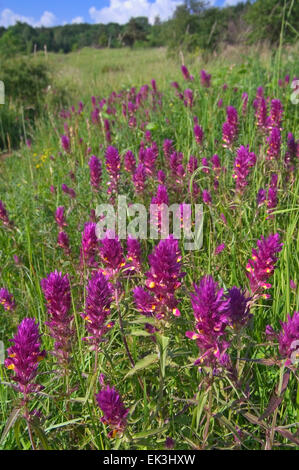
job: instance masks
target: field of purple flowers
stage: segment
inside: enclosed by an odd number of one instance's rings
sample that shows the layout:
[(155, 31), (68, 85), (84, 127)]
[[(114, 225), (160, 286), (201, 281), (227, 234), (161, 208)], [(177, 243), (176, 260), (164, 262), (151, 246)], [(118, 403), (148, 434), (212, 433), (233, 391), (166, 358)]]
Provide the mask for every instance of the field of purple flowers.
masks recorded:
[[(258, 62), (215, 71), (182, 66), (180, 78), (161, 90), (155, 79), (141, 87), (116, 90), (106, 97), (95, 95), (53, 115), (30, 137), (20, 151), (1, 162), (0, 217), (1, 280), (0, 285), (0, 336), (3, 359), (0, 370), (0, 448), (7, 449), (299, 449), (299, 379), (298, 212), (299, 105), (295, 103), (299, 85), (297, 62), (292, 61), (279, 68), (265, 69)], [(139, 239), (126, 233), (124, 238), (110, 231), (99, 240), (96, 224), (104, 223), (96, 208), (104, 203), (117, 210), (119, 195), (127, 197), (129, 222), (134, 219), (129, 207), (137, 203), (148, 209), (151, 203), (159, 208), (152, 223), (160, 235), (162, 206), (179, 205), (170, 221), (178, 220), (183, 234), (186, 208), (203, 207), (202, 244), (189, 251), (183, 239), (172, 235), (156, 240), (147, 233)]]

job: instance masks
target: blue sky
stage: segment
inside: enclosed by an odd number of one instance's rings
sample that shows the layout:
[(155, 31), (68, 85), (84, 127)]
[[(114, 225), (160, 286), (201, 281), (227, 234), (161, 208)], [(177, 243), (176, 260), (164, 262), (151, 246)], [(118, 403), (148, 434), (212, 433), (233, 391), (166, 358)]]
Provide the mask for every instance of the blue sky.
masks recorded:
[[(170, 17), (177, 5), (183, 2), (183, 0), (74, 0), (68, 1), (60, 0), (0, 0), (0, 24), (6, 27), (12, 25), (17, 21), (21, 21), (26, 22), (35, 26), (53, 26), (58, 24), (87, 22), (92, 23), (107, 23), (111, 21), (122, 23), (126, 23), (131, 16), (148, 16), (151, 22), (154, 20), (155, 16), (159, 15), (162, 20)], [(236, 4), (239, 0), (210, 0), (210, 3), (219, 6), (226, 4)]]

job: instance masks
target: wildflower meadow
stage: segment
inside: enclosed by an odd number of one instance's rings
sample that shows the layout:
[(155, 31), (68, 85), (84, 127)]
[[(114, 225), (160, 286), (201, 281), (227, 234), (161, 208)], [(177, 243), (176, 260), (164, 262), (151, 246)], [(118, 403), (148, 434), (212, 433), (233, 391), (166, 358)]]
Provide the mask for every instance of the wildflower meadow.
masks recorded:
[[(124, 81), (109, 79), (98, 88), (86, 69), (83, 84), (79, 85), (69, 105), (47, 110), (48, 114), (33, 128), (26, 129), (21, 147), (0, 160), (0, 358), (0, 449), (91, 450), (282, 450), (299, 448), (299, 351), (298, 240), (299, 76), (298, 48), (278, 49), (264, 59), (253, 55), (236, 62), (211, 60), (204, 64), (195, 60), (156, 64), (157, 78), (149, 67), (145, 82), (136, 62), (136, 76), (131, 69)], [(102, 54), (95, 50), (94, 61)]]

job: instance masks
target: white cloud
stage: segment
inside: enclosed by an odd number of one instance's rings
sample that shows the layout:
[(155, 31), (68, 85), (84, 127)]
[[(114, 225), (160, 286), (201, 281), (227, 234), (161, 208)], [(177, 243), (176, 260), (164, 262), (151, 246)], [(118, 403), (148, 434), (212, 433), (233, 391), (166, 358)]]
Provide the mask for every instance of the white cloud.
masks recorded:
[(155, 17), (159, 16), (161, 20), (165, 20), (171, 17), (177, 6), (183, 2), (183, 0), (155, 0), (153, 4), (146, 0), (110, 0), (110, 6), (97, 10), (94, 6), (89, 9), (89, 13), (92, 20), (96, 23), (103, 23), (116, 22), (120, 24), (124, 24), (132, 17), (144, 16), (149, 18), (150, 23), (154, 22)]
[(16, 13), (9, 9), (4, 9), (0, 15), (0, 25), (5, 27), (12, 26), (18, 21), (29, 24), (32, 26), (43, 26), (48, 27), (53, 26), (56, 22), (56, 18), (54, 14), (48, 11), (44, 12), (39, 21), (35, 21), (33, 17), (27, 17)]
[(71, 23), (73, 24), (77, 24), (84, 23), (84, 18), (81, 16), (77, 16), (79, 17), (74, 17), (76, 18), (72, 19)]
[(54, 14), (50, 12), (46, 11), (45, 11), (42, 16), (40, 20), (36, 25), (37, 26), (41, 26), (50, 27), (54, 25), (56, 21), (56, 18)]

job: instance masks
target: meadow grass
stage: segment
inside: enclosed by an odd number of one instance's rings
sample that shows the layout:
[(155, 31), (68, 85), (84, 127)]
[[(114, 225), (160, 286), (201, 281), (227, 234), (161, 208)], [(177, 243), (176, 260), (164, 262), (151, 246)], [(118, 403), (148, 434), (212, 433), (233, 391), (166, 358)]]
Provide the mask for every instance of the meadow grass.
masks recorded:
[[(298, 379), (292, 372), (282, 403), (259, 421), (268, 406), (283, 370), (276, 365), (267, 366), (264, 360), (278, 357), (277, 348), (266, 341), (265, 328), (269, 323), (278, 332), (281, 322), (299, 308), (298, 291), (290, 288), (290, 279), (298, 285), (298, 177), (283, 165), (287, 133), (292, 132), (298, 140), (299, 107), (290, 102), (290, 87), (279, 87), (276, 81), (287, 73), (292, 77), (298, 73), (298, 56), (296, 47), (282, 51), (281, 57), (266, 49), (259, 59), (257, 49), (233, 51), (229, 54), (212, 57), (206, 66), (212, 76), (212, 88), (201, 88), (198, 74), (203, 62), (193, 57), (185, 58), (196, 80), (187, 83), (182, 80), (178, 58), (168, 58), (165, 49), (145, 50), (84, 50), (67, 55), (47, 55), (58, 82), (68, 87), (74, 107), (81, 99), (86, 107), (81, 114), (73, 113), (67, 121), (71, 139), (71, 152), (62, 152), (60, 141), (65, 120), (51, 110), (24, 137), (32, 138), (32, 148), (25, 146), (0, 162), (0, 198), (5, 204), (14, 227), (0, 227), (1, 287), (6, 287), (15, 297), (17, 308), (11, 312), (1, 311), (0, 334), (6, 348), (21, 319), (29, 316), (39, 320), (43, 346), (49, 352), (54, 346), (44, 323), (48, 316), (40, 282), (45, 276), (56, 270), (69, 274), (72, 291), (72, 311), (75, 331), (70, 376), (61, 376), (55, 358), (50, 355), (40, 364), (38, 380), (46, 389), (33, 397), (29, 408), (41, 412), (41, 418), (32, 422), (34, 438), (39, 448), (66, 449), (164, 449), (167, 436), (174, 440), (176, 449), (224, 448), (262, 449), (269, 444), (269, 436), (275, 427), (292, 433), (293, 440), (276, 430), (270, 445), (274, 448), (295, 448), (299, 411)], [(172, 191), (173, 181), (163, 155), (162, 146), (164, 139), (172, 139), (176, 150), (183, 153), (185, 167), (190, 155), (209, 158), (217, 152), (226, 171), (221, 174), (218, 191), (214, 191), (212, 169), (208, 175), (197, 169), (193, 179), (201, 190), (208, 189), (212, 195), (212, 206), (205, 206), (203, 247), (199, 250), (185, 253), (182, 244), (183, 270), (187, 273), (179, 293), (181, 317), (162, 325), (154, 343), (144, 328), (145, 318), (136, 309), (132, 293), (134, 286), (144, 284), (148, 256), (158, 242), (152, 240), (142, 241), (143, 268), (140, 274), (122, 280), (123, 291), (119, 307), (128, 346), (138, 370), (133, 370), (125, 351), (118, 310), (113, 303), (111, 318), (115, 323), (99, 356), (97, 370), (94, 374), (94, 354), (81, 339), (87, 334), (80, 314), (84, 311), (87, 284), (91, 274), (89, 267), (80, 268), (81, 232), (97, 204), (107, 201), (107, 174), (105, 170), (100, 192), (93, 192), (90, 186), (88, 161), (91, 154), (97, 155), (105, 166), (104, 153), (107, 145), (102, 119), (109, 119), (112, 131), (112, 143), (122, 155), (129, 149), (137, 156), (144, 131), (140, 125), (145, 118), (138, 115), (138, 128), (132, 128), (121, 114), (121, 104), (116, 100), (117, 115), (112, 117), (103, 107), (100, 124), (92, 124), (90, 96), (107, 97), (113, 91), (129, 90), (132, 85), (138, 88), (156, 78), (158, 90), (162, 92), (162, 106), (152, 107), (149, 100), (147, 126), (159, 147), (157, 167), (167, 172), (171, 202), (187, 202), (190, 177), (186, 176), (183, 185)], [(247, 288), (246, 265), (257, 240), (272, 233), (279, 233), (284, 244), (272, 279), (271, 300), (259, 299), (252, 309), (253, 318), (243, 334), (239, 373), (242, 380), (235, 382), (225, 372), (209, 383), (210, 371), (193, 366), (199, 354), (196, 343), (185, 337), (186, 330), (194, 330), (194, 318), (189, 294), (204, 275), (209, 274), (226, 290), (234, 285)], [(23, 420), (10, 414), (18, 408), (19, 396), (10, 385), (12, 372), (0, 365), (0, 431), (3, 435), (0, 447), (6, 449), (28, 449), (32, 446)], [(267, 148), (266, 137), (257, 128), (252, 104), (258, 86), (264, 86), (266, 96), (280, 99), (284, 109), (281, 158), (269, 162), (265, 158)], [(130, 408), (129, 424), (125, 436), (110, 440), (107, 427), (100, 421), (101, 413), (94, 401), (94, 392), (99, 390), (98, 377), (101, 372), (120, 391), (126, 406)], [(243, 196), (236, 195), (232, 173), (237, 147), (248, 144), (257, 157), (257, 163), (248, 177), (249, 183)], [(222, 128), (228, 104), (238, 109), (240, 120), (238, 137), (231, 150), (222, 147)], [(269, 185), (270, 174), (278, 173), (278, 204), (270, 218), (264, 207), (258, 209), (256, 201), (258, 190)], [(149, 203), (157, 188), (156, 178), (150, 178), (142, 199), (135, 194), (130, 175), (122, 170), (118, 194), (125, 194), (130, 201)], [(65, 206), (72, 255), (66, 256), (57, 245), (58, 230), (53, 218), (57, 206)], [(194, 105), (191, 110), (177, 98), (169, 83), (175, 80), (184, 88), (193, 88)], [(195, 115), (205, 133), (204, 146), (197, 146), (193, 132)], [(76, 190), (77, 198), (71, 199), (61, 191), (62, 182)], [(249, 94), (247, 114), (242, 116), (242, 92)], [(235, 336), (230, 351), (233, 364), (238, 360)], [(215, 248), (224, 242), (227, 248), (215, 257)], [(223, 223), (220, 214), (225, 214), (227, 225)], [(51, 184), (56, 188), (55, 194), (50, 191)], [(222, 97), (223, 107), (216, 106)], [(16, 265), (13, 255), (21, 259)]]

